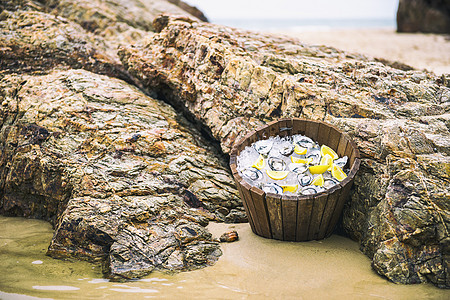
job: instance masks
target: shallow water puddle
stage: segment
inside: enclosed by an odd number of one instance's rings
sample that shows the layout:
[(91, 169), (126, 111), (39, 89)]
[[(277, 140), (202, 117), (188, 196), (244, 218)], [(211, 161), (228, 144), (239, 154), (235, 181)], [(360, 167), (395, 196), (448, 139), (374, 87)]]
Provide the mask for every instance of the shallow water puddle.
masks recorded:
[(395, 285), (378, 276), (370, 267), (370, 260), (359, 251), (357, 243), (343, 237), (335, 235), (325, 240), (300, 243), (275, 241), (258, 237), (252, 233), (248, 224), (212, 224), (208, 227), (214, 236), (220, 236), (225, 230), (236, 229), (240, 236), (240, 241), (229, 244), (222, 244), (223, 255), (216, 265), (200, 270), (172, 275), (156, 273), (140, 280), (122, 283), (112, 282), (102, 278), (100, 267), (83, 262), (55, 260), (44, 255), (52, 235), (51, 225), (43, 221), (14, 218), (0, 217), (0, 299), (167, 299), (181, 298), (214, 299), (448, 299), (449, 292), (430, 285)]

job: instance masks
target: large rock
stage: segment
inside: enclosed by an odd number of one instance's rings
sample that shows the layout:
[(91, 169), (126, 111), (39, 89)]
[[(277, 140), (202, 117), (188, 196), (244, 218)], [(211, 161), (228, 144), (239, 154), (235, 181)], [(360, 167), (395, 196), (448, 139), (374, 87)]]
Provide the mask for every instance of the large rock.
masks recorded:
[(101, 37), (93, 35), (69, 20), (40, 11), (29, 5), (30, 1), (20, 1), (19, 10), (9, 11), (17, 2), (6, 3), (0, 16), (0, 104), (0, 213), (4, 215), (38, 218), (52, 222), (56, 229), (47, 254), (55, 257), (73, 257), (104, 263), (106, 274), (115, 279), (140, 277), (155, 269), (172, 271), (193, 269), (213, 264), (221, 254), (219, 246), (205, 227), (210, 220), (235, 222), (247, 220), (227, 166), (219, 152), (187, 121), (170, 106), (145, 94), (137, 88), (118, 78), (137, 83), (123, 68), (115, 55), (109, 55), (112, 48)]
[(307, 46), (296, 40), (270, 36), (200, 22), (184, 18), (163, 16), (155, 19), (154, 26), (159, 32), (130, 47), (121, 48), (119, 55), (132, 74), (140, 79), (143, 84), (168, 100), (179, 110), (184, 110), (210, 129), (212, 136), (220, 141), (224, 152), (228, 152), (234, 143), (255, 127), (271, 120), (284, 117), (300, 117), (330, 122), (351, 135), (362, 153), (362, 165), (355, 182), (351, 198), (344, 211), (342, 226), (351, 237), (360, 241), (362, 251), (372, 258), (375, 270), (395, 282), (413, 283), (430, 281), (442, 287), (450, 287), (449, 261), (450, 243), (448, 232), (450, 217), (449, 207), (450, 189), (450, 101), (449, 76), (438, 78), (432, 73), (399, 70), (361, 56), (347, 53), (332, 48)]
[(47, 75), (6, 75), (0, 82), (3, 106), (1, 111), (2, 131), (1, 175), (2, 193), (0, 208), (2, 214), (41, 218), (55, 221), (56, 231), (49, 249), (49, 254), (55, 257), (74, 256), (92, 261), (110, 259), (106, 270), (117, 276), (129, 278), (140, 276), (154, 269), (177, 269), (186, 270), (214, 262), (220, 254), (219, 247), (204, 228), (210, 220), (225, 220), (228, 213), (233, 217), (242, 207), (227, 168), (217, 157), (215, 150), (204, 143), (199, 133), (194, 130), (168, 105), (149, 97), (122, 81), (82, 70), (55, 71)]
[(398, 32), (414, 32), (437, 33), (450, 33), (450, 0), (400, 0), (397, 15), (397, 28)]

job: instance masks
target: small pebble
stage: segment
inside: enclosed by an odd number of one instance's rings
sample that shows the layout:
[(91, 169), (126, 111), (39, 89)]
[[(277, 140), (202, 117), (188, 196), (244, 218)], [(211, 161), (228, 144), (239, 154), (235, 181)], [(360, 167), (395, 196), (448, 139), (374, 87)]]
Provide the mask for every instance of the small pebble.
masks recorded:
[(234, 231), (230, 231), (226, 232), (220, 236), (220, 242), (226, 242), (230, 243), (239, 240), (239, 237), (237, 231), (233, 230)]

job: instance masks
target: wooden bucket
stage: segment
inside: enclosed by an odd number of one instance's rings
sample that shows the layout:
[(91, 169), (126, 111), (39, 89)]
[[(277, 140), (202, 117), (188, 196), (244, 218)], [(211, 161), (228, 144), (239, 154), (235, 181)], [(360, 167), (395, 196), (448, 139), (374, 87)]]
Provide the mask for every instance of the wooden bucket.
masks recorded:
[[(232, 148), (230, 159), (230, 167), (246, 211), (252, 231), (262, 237), (288, 241), (305, 241), (322, 239), (331, 235), (338, 221), (344, 205), (349, 195), (352, 184), (360, 165), (359, 152), (355, 144), (347, 134), (341, 132), (334, 126), (318, 121), (293, 118), (275, 121), (267, 124), (250, 133)], [(237, 173), (237, 157), (243, 149), (255, 142), (273, 136), (291, 136), (296, 134), (301, 134), (309, 137), (320, 144), (324, 144), (334, 149), (339, 156), (348, 156), (348, 163), (351, 167), (348, 175), (342, 182), (330, 189), (317, 194), (304, 196), (291, 196), (266, 193), (260, 189), (249, 184)]]

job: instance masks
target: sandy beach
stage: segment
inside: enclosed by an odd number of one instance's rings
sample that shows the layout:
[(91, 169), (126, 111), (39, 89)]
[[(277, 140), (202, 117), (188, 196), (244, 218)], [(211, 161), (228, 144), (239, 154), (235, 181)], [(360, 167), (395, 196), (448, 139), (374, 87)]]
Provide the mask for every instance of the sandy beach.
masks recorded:
[(371, 57), (387, 59), (393, 61), (398, 61), (420, 70), (425, 69), (440, 75), (444, 73), (450, 73), (450, 36), (418, 33), (414, 34), (402, 33), (396, 33), (394, 29), (347, 29), (343, 30), (313, 31), (296, 31), (292, 30), (280, 31), (271, 31), (271, 33), (277, 34), (281, 34), (297, 38), (301, 41), (308, 44), (332, 46), (342, 50), (364, 54)]
[(44, 221), (0, 216), (0, 266), (0, 270), (10, 270), (0, 276), (0, 299), (35, 299), (39, 298), (68, 299), (144, 299), (152, 298), (163, 299), (360, 299), (390, 299), (394, 300), (413, 299), (444, 299), (447, 291), (439, 289), (430, 284), (400, 285), (389, 282), (374, 272), (370, 265), (370, 259), (360, 252), (358, 244), (342, 236), (334, 235), (324, 240), (299, 243), (278, 241), (259, 237), (251, 232), (249, 224), (234, 224), (210, 223), (208, 228), (215, 237), (219, 237), (225, 230), (237, 230), (241, 238), (238, 242), (222, 244), (223, 255), (214, 266), (194, 271), (175, 274), (167, 274), (155, 272), (139, 280), (123, 282), (113, 282), (102, 277), (100, 265), (92, 265), (83, 261), (57, 260), (44, 255), (53, 232), (50, 224)]

